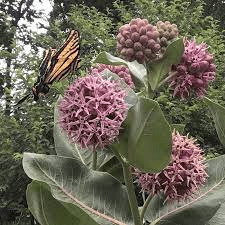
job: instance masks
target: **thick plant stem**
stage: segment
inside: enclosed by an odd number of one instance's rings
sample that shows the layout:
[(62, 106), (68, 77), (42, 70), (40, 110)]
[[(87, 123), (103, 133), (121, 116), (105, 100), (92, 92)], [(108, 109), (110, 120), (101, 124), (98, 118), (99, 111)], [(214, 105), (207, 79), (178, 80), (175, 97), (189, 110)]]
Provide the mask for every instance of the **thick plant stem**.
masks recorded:
[(122, 162), (123, 169), (123, 173), (125, 182), (127, 188), (129, 200), (130, 205), (132, 214), (134, 220), (134, 224), (137, 225), (142, 225), (138, 208), (138, 206), (135, 193), (134, 191), (133, 184), (132, 176), (131, 171), (131, 166), (125, 162)]
[(152, 195), (149, 195), (144, 203), (143, 207), (142, 208), (140, 216), (141, 220), (142, 221), (143, 221), (144, 215), (146, 211), (151, 199), (152, 199)]
[(96, 170), (97, 164), (97, 151), (95, 151), (93, 152), (92, 165), (92, 169), (95, 170)]

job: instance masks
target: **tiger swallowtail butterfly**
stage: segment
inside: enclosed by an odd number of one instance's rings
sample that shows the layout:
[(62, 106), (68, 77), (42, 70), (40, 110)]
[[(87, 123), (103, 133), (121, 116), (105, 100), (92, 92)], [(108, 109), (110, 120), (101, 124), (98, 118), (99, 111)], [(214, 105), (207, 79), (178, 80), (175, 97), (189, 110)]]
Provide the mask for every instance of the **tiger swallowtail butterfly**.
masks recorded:
[(59, 81), (66, 77), (70, 73), (74, 72), (78, 69), (80, 65), (79, 48), (79, 32), (76, 30), (71, 30), (69, 34), (67, 39), (57, 52), (57, 49), (46, 49), (44, 52), (42, 61), (39, 68), (39, 75), (37, 80), (33, 87), (31, 92), (19, 101), (16, 106), (20, 104), (28, 98), (32, 94), (35, 101), (39, 99), (39, 94), (47, 94), (50, 88), (49, 86), (55, 81)]

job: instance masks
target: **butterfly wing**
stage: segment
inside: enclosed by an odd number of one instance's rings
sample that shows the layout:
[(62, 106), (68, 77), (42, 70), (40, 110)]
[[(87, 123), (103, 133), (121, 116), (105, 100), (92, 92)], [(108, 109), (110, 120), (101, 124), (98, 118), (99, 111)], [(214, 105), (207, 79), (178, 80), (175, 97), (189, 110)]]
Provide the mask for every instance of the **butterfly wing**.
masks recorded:
[(44, 81), (45, 80), (48, 73), (48, 71), (50, 68), (50, 67), (52, 60), (53, 55), (56, 53), (56, 49), (50, 49), (52, 48), (44, 50), (43, 57), (42, 61), (39, 67), (39, 79)]
[(58, 81), (62, 79), (70, 72), (74, 72), (80, 65), (79, 66), (80, 61), (79, 52), (79, 32), (76, 30), (71, 30), (70, 34), (65, 42), (61, 47), (52, 57), (51, 64), (47, 73), (44, 83), (48, 84), (52, 84), (54, 81)]
[[(49, 89), (49, 84), (51, 84), (55, 81), (58, 81), (64, 78), (70, 72), (74, 72), (79, 66), (80, 61), (79, 52), (79, 32), (76, 30), (71, 30), (69, 34), (67, 39), (58, 51), (55, 49), (46, 49), (44, 52), (42, 61), (39, 68), (39, 75), (37, 80), (32, 89), (32, 93), (35, 101), (39, 100), (39, 94), (43, 93), (44, 94), (48, 93)], [(28, 98), (31, 94), (28, 94), (17, 103), (16, 105), (20, 104)]]

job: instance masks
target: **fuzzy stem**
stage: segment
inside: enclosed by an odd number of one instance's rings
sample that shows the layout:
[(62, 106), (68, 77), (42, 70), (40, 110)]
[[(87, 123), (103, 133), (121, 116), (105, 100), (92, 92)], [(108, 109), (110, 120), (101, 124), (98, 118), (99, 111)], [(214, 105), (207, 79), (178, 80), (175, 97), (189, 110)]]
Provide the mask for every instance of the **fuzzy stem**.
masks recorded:
[(128, 193), (129, 201), (133, 218), (134, 220), (134, 225), (142, 225), (138, 208), (137, 200), (136, 197), (133, 185), (133, 182), (131, 170), (131, 166), (127, 163), (123, 161), (122, 163), (123, 171), (124, 178)]
[(158, 88), (162, 85), (168, 81), (178, 73), (176, 72), (174, 72), (172, 73), (159, 83), (157, 87)]
[(143, 221), (144, 215), (151, 200), (153, 196), (150, 194), (147, 198), (145, 202), (144, 203), (143, 207), (140, 214), (141, 221)]
[(92, 169), (95, 170), (96, 170), (97, 166), (97, 153), (96, 149), (93, 153), (92, 164)]

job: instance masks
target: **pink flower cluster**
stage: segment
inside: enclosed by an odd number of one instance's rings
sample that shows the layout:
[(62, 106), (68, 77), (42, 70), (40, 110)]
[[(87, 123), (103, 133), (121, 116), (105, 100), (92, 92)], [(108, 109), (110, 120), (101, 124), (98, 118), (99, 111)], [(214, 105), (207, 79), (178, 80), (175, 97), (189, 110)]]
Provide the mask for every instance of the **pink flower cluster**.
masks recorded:
[(117, 36), (117, 50), (120, 56), (126, 60), (129, 61), (137, 60), (138, 62), (142, 64), (146, 62), (150, 61), (156, 58), (161, 48), (159, 41), (159, 33), (157, 30), (157, 28), (150, 24), (149, 23), (147, 19), (142, 19), (138, 18), (136, 19), (132, 19), (129, 24), (122, 25), (119, 29), (119, 33)]
[(206, 170), (205, 172), (206, 167), (203, 163), (203, 152), (198, 145), (194, 144), (195, 140), (186, 136), (182, 136), (178, 133), (173, 132), (172, 156), (172, 160), (170, 164), (164, 169), (158, 173), (145, 173), (140, 171), (136, 169), (134, 173), (138, 178), (138, 182), (143, 191), (149, 194), (158, 194), (163, 191), (165, 197), (165, 201), (171, 199), (178, 200), (184, 199), (193, 194), (199, 186), (200, 186), (205, 182), (207, 175)]
[(90, 73), (95, 73), (100, 74), (106, 69), (107, 69), (112, 72), (118, 75), (130, 88), (134, 89), (135, 87), (131, 77), (131, 74), (129, 70), (126, 66), (117, 66), (102, 64), (97, 64), (95, 67), (90, 70)]
[(172, 71), (175, 72), (170, 81), (170, 86), (173, 90), (173, 96), (177, 96), (183, 99), (189, 99), (192, 89), (198, 98), (203, 97), (206, 93), (208, 86), (209, 81), (215, 80), (215, 74), (216, 68), (213, 62), (213, 56), (208, 53), (207, 49), (207, 45), (203, 43), (198, 46), (194, 40), (190, 41), (187, 40), (185, 43), (185, 50), (180, 63), (177, 65), (172, 66)]
[(83, 148), (91, 148), (93, 151), (98, 148), (103, 149), (113, 142), (119, 134), (122, 122), (123, 122), (127, 114), (127, 105), (125, 101), (126, 94), (115, 81), (110, 81), (105, 79), (101, 76), (91, 74), (85, 77), (77, 79), (76, 82), (71, 85), (65, 93), (58, 107), (60, 116), (59, 121), (61, 127), (67, 134), (71, 140), (79, 144)]

